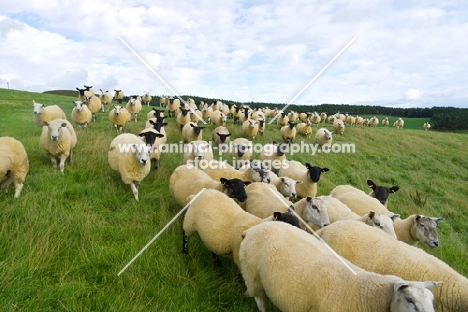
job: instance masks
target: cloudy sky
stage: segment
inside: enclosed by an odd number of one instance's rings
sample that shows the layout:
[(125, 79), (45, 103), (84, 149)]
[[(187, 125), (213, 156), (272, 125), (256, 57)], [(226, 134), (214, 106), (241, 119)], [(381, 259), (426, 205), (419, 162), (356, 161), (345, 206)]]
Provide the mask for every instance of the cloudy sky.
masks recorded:
[(0, 2), (0, 87), (40, 92), (57, 89), (74, 89), (85, 84), (104, 90), (121, 89), (127, 94), (171, 94), (170, 90), (125, 46), (124, 41), (178, 94), (243, 101), (286, 103), (295, 97), (348, 43), (352, 42), (293, 103), (302, 104), (339, 103), (401, 107), (468, 106), (468, 5), (462, 1), (360, 0), (219, 1), (75, 0), (17, 0)]

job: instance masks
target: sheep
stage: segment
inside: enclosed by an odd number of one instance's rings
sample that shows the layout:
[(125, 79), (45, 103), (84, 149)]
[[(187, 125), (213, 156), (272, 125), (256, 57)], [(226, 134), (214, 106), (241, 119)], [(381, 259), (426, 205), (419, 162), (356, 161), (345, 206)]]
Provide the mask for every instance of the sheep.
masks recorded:
[(93, 122), (95, 122), (97, 118), (97, 117), (96, 113), (101, 110), (102, 106), (101, 101), (99, 97), (92, 95), (94, 96), (88, 97), (87, 96), (85, 102), (92, 114), (92, 118)]
[(184, 146), (184, 150), (183, 163), (186, 164), (190, 161), (193, 163), (197, 164), (198, 161), (203, 160), (209, 161), (213, 159), (213, 151), (209, 143), (205, 141), (201, 140), (194, 140)]
[(321, 112), (323, 113), (320, 113), (320, 115), (322, 123), (325, 123), (327, 119), (327, 114), (325, 112)]
[(423, 126), (424, 130), (426, 131), (430, 129), (431, 128), (431, 124), (429, 122), (425, 122)]
[(145, 103), (148, 107), (152, 99), (151, 94), (150, 96), (149, 92), (147, 92), (143, 95), (142, 99), (143, 103)]
[(56, 156), (61, 160), (59, 166), (61, 173), (64, 173), (65, 160), (69, 157), (69, 163), (72, 163), (73, 157), (73, 149), (77, 143), (77, 137), (72, 124), (65, 119), (55, 119), (50, 122), (44, 122), (44, 124), (40, 138), (40, 144), (47, 155), (50, 157), (52, 165), (55, 168), (57, 164)]
[(304, 165), (297, 161), (287, 161), (287, 166), (283, 166), (280, 170), (278, 176), (286, 176), (291, 178), (297, 180), (303, 181), (303, 183), (296, 186), (297, 193), (297, 197), (304, 198), (308, 196), (315, 197), (317, 193), (317, 184), (319, 181), (322, 172), (327, 172), (330, 170), (327, 168), (321, 168), (317, 166), (311, 166), (308, 162)]
[(191, 121), (197, 123), (201, 120), (203, 120), (202, 112), (197, 109), (190, 111), (190, 117)]
[(165, 136), (164, 135), (160, 133), (153, 128), (145, 128), (138, 134), (139, 138), (140, 136), (146, 144), (147, 148), (149, 152), (149, 159), (153, 164), (153, 169), (155, 170), (159, 167), (160, 157), (161, 152), (160, 149), (161, 143), (158, 143), (158, 139), (159, 139)]
[(122, 132), (123, 127), (129, 122), (131, 121), (131, 115), (127, 110), (126, 108), (119, 105), (116, 105), (109, 113), (109, 119), (116, 129), (117, 132)]
[(190, 142), (198, 140), (202, 140), (202, 133), (204, 128), (206, 127), (200, 126), (193, 122), (188, 122), (190, 123), (185, 124), (182, 129), (182, 136), (185, 142)]
[(134, 120), (136, 123), (139, 116), (142, 109), (141, 101), (135, 96), (131, 96), (129, 100), (126, 105), (126, 107), (127, 111), (131, 114), (134, 119)]
[(263, 111), (256, 109), (258, 110), (256, 110), (252, 113), (251, 114), (250, 119), (259, 121), (260, 119), (265, 120), (265, 115)]
[(257, 136), (259, 128), (259, 124), (258, 121), (251, 119), (247, 119), (249, 120), (244, 121), (242, 125), (242, 129), (244, 133), (247, 137), (248, 139), (252, 139), (253, 140)]
[(333, 123), (333, 128), (335, 129), (335, 133), (342, 135), (343, 135), (345, 129), (345, 125), (343, 121), (344, 120), (342, 120), (338, 118)]
[(404, 120), (401, 118), (397, 118), (399, 119), (395, 121), (393, 125), (394, 127), (398, 129), (402, 129), (404, 125)]
[(389, 188), (388, 188), (384, 186), (378, 186), (371, 180), (367, 180), (368, 187), (369, 186), (372, 190), (369, 194), (369, 196), (376, 198), (386, 207), (387, 207), (388, 201), (388, 196), (398, 191), (400, 187), (396, 186), (393, 186)]
[(45, 106), (44, 104), (38, 103), (37, 104), (34, 100), (32, 101), (33, 105), (33, 120), (35, 124), (39, 127), (43, 127), (44, 126), (44, 122), (49, 122), (55, 119), (67, 119), (65, 114), (61, 108), (57, 105)]
[[(303, 231), (282, 222), (264, 222), (251, 227), (242, 234), (243, 238), (239, 250), (240, 270), (247, 289), (244, 295), (254, 297), (259, 311), (266, 311), (267, 297), (280, 311), (314, 311), (318, 312), (341, 311), (379, 311), (384, 312), (419, 311), (434, 312), (433, 305), (434, 296), (429, 289), (439, 284), (432, 282), (403, 281), (400, 277), (389, 275), (382, 275), (366, 271), (346, 261), (348, 268), (320, 241)], [(350, 267), (356, 274), (351, 272)]]
[(362, 215), (370, 210), (372, 210), (379, 214), (386, 214), (390, 213), (385, 206), (381, 204), (379, 200), (370, 196), (366, 194), (362, 191), (351, 191), (342, 194), (337, 198), (349, 207), (353, 211), (359, 215)]
[(263, 119), (258, 119), (258, 133), (262, 138), (265, 130), (266, 125), (265, 124), (265, 120)]
[(364, 121), (363, 117), (357, 116), (356, 119), (356, 123), (355, 121), (356, 126), (358, 126), (362, 127), (364, 125)]
[(225, 126), (226, 124), (227, 118), (225, 114), (218, 110), (213, 110), (213, 112), (211, 115), (211, 122), (217, 127), (221, 126)]
[(284, 112), (280, 111), (279, 114), (280, 114), (278, 118), (277, 119), (277, 125), (281, 127), (287, 126), (289, 121), (289, 117)]
[(297, 126), (297, 133), (298, 133), (308, 138), (310, 137), (312, 133), (311, 122), (309, 119), (306, 123), (299, 123)]
[(211, 166), (206, 167), (201, 169), (207, 174), (213, 179), (217, 181), (222, 177), (230, 179), (236, 178), (244, 181), (257, 182), (261, 182), (270, 183), (270, 171), (267, 166), (258, 160), (253, 160), (248, 162), (248, 165), (238, 170), (232, 167), (220, 168), (221, 167), (216, 165), (219, 163), (213, 162), (212, 161)]
[(364, 193), (363, 191), (353, 186), (349, 185), (337, 185), (330, 193), (330, 195), (335, 198), (339, 198), (342, 195), (348, 192), (353, 192), (358, 191)]
[(168, 103), (168, 98), (164, 96), (160, 96), (159, 103), (161, 108), (162, 107), (166, 107)]
[(296, 189), (296, 185), (302, 183), (302, 181), (297, 180), (297, 181), (288, 177), (278, 177), (274, 172), (270, 172), (269, 177), (270, 175), (270, 184), (276, 187), (277, 191), (283, 195), (284, 197), (288, 197), (292, 199), (296, 198), (297, 194)]
[(230, 179), (222, 178), (217, 181), (214, 180), (204, 172), (190, 165), (181, 165), (174, 170), (169, 179), (169, 188), (172, 195), (181, 206), (185, 206), (190, 200), (186, 199), (191, 195), (194, 195), (204, 188), (217, 190), (243, 203), (247, 198), (244, 186), (250, 184), (250, 182), (237, 179)]
[(230, 139), (231, 134), (227, 128), (223, 126), (219, 126), (214, 129), (212, 133), (212, 139), (216, 145), (224, 144), (228, 144)]
[(397, 239), (411, 245), (416, 245), (420, 241), (424, 242), (431, 248), (437, 248), (439, 245), (439, 241), (438, 237), (437, 228), (438, 223), (444, 219), (442, 218), (434, 218), (416, 214), (410, 216), (403, 220), (399, 218), (394, 220), (394, 227)]
[(310, 117), (309, 121), (314, 125), (318, 127), (318, 125), (321, 121), (322, 120), (320, 115), (316, 112), (314, 112)]
[(12, 181), (15, 187), (14, 198), (18, 198), (20, 196), (26, 176), (29, 170), (29, 163), (27, 154), (23, 144), (19, 141), (11, 137), (0, 137), (0, 182), (2, 182), (0, 189), (6, 194)]
[[(322, 198), (317, 198), (307, 197), (300, 200), (293, 204), (289, 201), (286, 200), (282, 201), (277, 196), (281, 197), (281, 194), (269, 184), (256, 182), (251, 184), (246, 187), (247, 199), (243, 204), (246, 211), (254, 215), (263, 219), (273, 214), (275, 211), (280, 212), (286, 212), (288, 208), (285, 203), (289, 205), (304, 221), (311, 223), (319, 227), (327, 226), (330, 223), (327, 211), (327, 206)], [(300, 228), (304, 230), (307, 228), (301, 222)], [(276, 194), (275, 196), (272, 191)]]
[(315, 138), (319, 145), (326, 145), (324, 144), (331, 145), (332, 143), (332, 138), (333, 140), (332, 132), (325, 128), (320, 128), (316, 133)]
[(270, 170), (274, 171), (276, 174), (283, 167), (287, 160), (285, 153), (288, 149), (288, 145), (285, 143), (278, 143), (274, 141), (272, 143), (263, 145), (262, 150), (260, 153), (260, 159), (268, 166)]
[(166, 100), (168, 101), (167, 106), (168, 116), (171, 117), (171, 116), (175, 117), (177, 112), (179, 111), (180, 105), (181, 104), (179, 99), (169, 98)]
[(74, 107), (72, 110), (71, 115), (71, 119), (80, 127), (84, 127), (86, 128), (90, 123), (92, 118), (92, 114), (88, 107), (83, 102), (79, 101), (71, 101), (74, 103)]
[(205, 121), (210, 122), (211, 122), (211, 116), (213, 112), (213, 109), (211, 107), (207, 106), (206, 106), (201, 109), (202, 113), (202, 117)]
[(242, 124), (247, 120), (248, 120), (251, 113), (251, 109), (248, 107), (244, 105), (241, 109), (241, 114), (239, 116), (239, 123)]
[[(160, 120), (165, 118), (164, 113), (164, 112), (159, 109), (155, 108), (154, 108), (148, 112), (146, 120), (149, 121), (147, 120), (159, 118)], [(156, 120), (152, 120), (154, 121)]]
[(376, 127), (379, 123), (379, 119), (375, 116), (373, 116), (369, 121), (369, 126), (372, 127)]
[(220, 110), (221, 105), (222, 107), (222, 102), (218, 100), (213, 100), (213, 104), (212, 102), (211, 106), (213, 110), (213, 112), (219, 110)]
[(94, 87), (90, 86), (84, 85), (85, 90), (90, 94), (92, 95), (90, 96), (94, 96), (95, 94), (94, 90), (92, 88)]
[(378, 228), (395, 238), (398, 238), (394, 226), (393, 222), (399, 218), (399, 215), (391, 213), (387, 214), (377, 214), (372, 210), (368, 212), (361, 216), (353, 212), (344, 204), (339, 200), (331, 196), (325, 196), (325, 202), (327, 206), (328, 215), (330, 223), (333, 223), (340, 220), (349, 220), (349, 219), (362, 222), (370, 226), (373, 226)]
[(124, 92), (122, 90), (118, 90), (114, 89), (115, 92), (114, 97), (120, 105), (121, 103), (122, 105), (122, 101), (124, 98)]
[(280, 131), (282, 137), (285, 142), (293, 142), (295, 138), (297, 131), (295, 122), (291, 121), (288, 121), (288, 125), (281, 127)]
[(190, 109), (186, 109), (181, 107), (179, 108), (180, 112), (177, 114), (176, 121), (179, 126), (181, 131), (185, 125), (191, 122), (190, 113), (189, 115)]
[(382, 120), (382, 126), (384, 127), (388, 127), (389, 123), (389, 121), (388, 117), (384, 117), (386, 118)]
[(238, 168), (242, 166), (241, 163), (246, 161), (248, 162), (251, 158), (253, 153), (253, 149), (252, 142), (247, 139), (243, 138), (237, 138), (231, 142), (230, 150), (233, 161), (234, 168)]
[(241, 113), (242, 115), (241, 109), (240, 107), (236, 107), (234, 112), (233, 115), (233, 122), (234, 124), (238, 124), (240, 123), (240, 119)]
[(337, 222), (318, 231), (318, 233), (336, 252), (364, 270), (375, 272), (379, 274), (393, 274), (406, 279), (423, 280), (432, 279), (442, 282), (441, 286), (434, 290), (434, 307), (436, 311), (467, 311), (468, 305), (468, 279), (457, 272), (446, 263), (418, 248), (397, 240), (390, 239), (379, 231), (373, 228), (362, 225), (357, 222), (351, 223), (345, 220)]
[(288, 116), (290, 122), (296, 122), (296, 121), (298, 118), (298, 113), (293, 111), (290, 111), (287, 116)]
[(93, 97), (94, 95), (94, 91), (90, 91), (85, 88), (83, 89), (76, 87), (76, 89), (78, 92), (78, 100), (84, 102), (85, 102), (87, 97)]
[(148, 174), (151, 168), (151, 163), (149, 157), (149, 150), (145, 143), (136, 135), (128, 133), (120, 134), (111, 141), (110, 147), (108, 153), (108, 162), (112, 170), (119, 172), (124, 183), (130, 185), (132, 192), (136, 201), (139, 201), (139, 195), (138, 188), (142, 181)]
[(100, 88), (101, 93), (100, 98), (102, 106), (102, 112), (108, 112), (109, 110), (109, 108), (112, 103), (113, 97), (112, 93), (108, 91), (109, 90), (104, 91), (101, 89)]

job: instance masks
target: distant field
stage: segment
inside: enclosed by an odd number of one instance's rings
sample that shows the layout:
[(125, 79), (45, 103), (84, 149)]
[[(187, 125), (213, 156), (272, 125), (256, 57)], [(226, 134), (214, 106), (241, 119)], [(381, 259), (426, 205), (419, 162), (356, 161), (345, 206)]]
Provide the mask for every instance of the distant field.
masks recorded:
[[(105, 113), (99, 113), (97, 122), (87, 130), (77, 129), (78, 141), (72, 165), (67, 162), (64, 175), (52, 167), (39, 145), (40, 129), (32, 123), (32, 100), (45, 104), (57, 104), (70, 116), (76, 95), (68, 96), (0, 89), (0, 136), (13, 136), (23, 143), (28, 153), (30, 168), (21, 197), (14, 200), (12, 188), (8, 194), (0, 194), (0, 279), (1, 283), (0, 306), (3, 311), (258, 311), (254, 299), (244, 297), (245, 288), (241, 275), (231, 259), (222, 257), (222, 268), (214, 268), (210, 253), (196, 235), (189, 242), (189, 255), (181, 254), (182, 242), (181, 227), (182, 217), (177, 220), (118, 278), (117, 274), (181, 208), (172, 197), (168, 189), (168, 179), (173, 170), (182, 163), (182, 154), (162, 154), (160, 168), (147, 176), (140, 186), (140, 202), (135, 202), (129, 186), (123, 184), (118, 174), (110, 169), (106, 158), (109, 145), (116, 134)], [(391, 126), (396, 117), (390, 117), (390, 128), (367, 128), (347, 127), (343, 136), (334, 136), (334, 143), (354, 143), (355, 153), (319, 153), (314, 156), (304, 153), (287, 156), (292, 159), (331, 169), (323, 174), (318, 186), (318, 195), (328, 194), (336, 185), (351, 184), (367, 192), (366, 179), (372, 179), (378, 184), (401, 187), (398, 192), (390, 196), (389, 209), (405, 217), (417, 213), (446, 219), (439, 225), (440, 247), (434, 250), (419, 244), (422, 249), (446, 262), (463, 275), (468, 276), (468, 215), (466, 206), (468, 185), (467, 134), (421, 131), (425, 119), (405, 119), (405, 128), (399, 131)], [(256, 139), (255, 143), (269, 143), (273, 140), (282, 141), (276, 125), (268, 125), (264, 137)], [(167, 127), (168, 143), (178, 143), (182, 138), (173, 118), (169, 118)], [(144, 126), (146, 114), (151, 109), (145, 106), (141, 119), (128, 125), (124, 131), (137, 134)], [(240, 127), (229, 120), (227, 125), (235, 138), (242, 136)], [(209, 142), (213, 125), (207, 125), (202, 137)], [(315, 143), (315, 139), (298, 138), (298, 142)], [(320, 125), (332, 129), (329, 124)]]

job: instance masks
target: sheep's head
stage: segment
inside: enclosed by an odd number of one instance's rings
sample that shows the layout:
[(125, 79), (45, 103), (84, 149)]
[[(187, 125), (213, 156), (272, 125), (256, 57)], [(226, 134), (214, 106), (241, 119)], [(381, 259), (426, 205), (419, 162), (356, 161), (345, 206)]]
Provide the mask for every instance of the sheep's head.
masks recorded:
[(33, 99), (33, 114), (38, 115), (36, 114), (41, 114), (43, 109), (45, 106), (44, 104), (36, 103)]
[(317, 166), (312, 166), (308, 163), (306, 163), (306, 167), (308, 171), (308, 176), (311, 181), (315, 183), (317, 183), (320, 179), (321, 173), (329, 171), (329, 169), (327, 168), (321, 168)]
[(224, 188), (224, 193), (231, 198), (233, 198), (241, 202), (243, 202), (247, 199), (247, 195), (245, 189), (245, 185), (248, 185), (252, 182), (243, 181), (239, 179), (231, 179), (221, 178), (220, 181)]
[(253, 160), (250, 162), (250, 166), (252, 171), (252, 179), (258, 182), (270, 183), (271, 179), (270, 178), (270, 171), (268, 166), (263, 162), (259, 160)]
[(292, 212), (288, 211), (283, 213), (279, 212), (274, 212), (273, 215), (273, 220), (276, 221), (281, 221), (297, 227), (300, 228), (299, 224), (299, 220)]
[(304, 212), (304, 217), (305, 221), (313, 223), (317, 226), (322, 227), (329, 225), (330, 223), (328, 215), (327, 204), (325, 200), (327, 198), (318, 197), (314, 198), (310, 197), (305, 198), (306, 206)]
[(388, 198), (389, 195), (398, 191), (399, 187), (398, 186), (394, 186), (390, 188), (388, 188), (384, 186), (378, 186), (371, 180), (367, 180), (367, 183), (369, 187), (373, 190), (373, 197), (377, 198), (384, 206), (387, 202)]
[(117, 116), (118, 115), (121, 113), (122, 106), (117, 105), (115, 106), (114, 107), (114, 112)]
[(134, 147), (135, 152), (134, 156), (137, 161), (141, 166), (145, 166), (148, 162), (149, 158), (149, 149), (146, 144), (133, 144), (133, 149)]
[(410, 229), (411, 235), (415, 238), (426, 243), (429, 247), (434, 248), (438, 247), (439, 245), (438, 235), (437, 228), (438, 223), (444, 219), (442, 218), (433, 218), (420, 215), (415, 215), (414, 218), (412, 227)]
[(302, 181), (297, 181), (287, 177), (281, 177), (280, 180), (281, 183), (279, 188), (278, 189), (278, 190), (283, 196), (291, 198), (296, 198), (297, 194), (296, 189), (296, 185), (302, 183)]
[(391, 311), (423, 311), (432, 312), (434, 311), (433, 304), (434, 296), (430, 289), (440, 284), (440, 282), (423, 282), (405, 281), (401, 280), (394, 283), (394, 293), (390, 308)]
[(83, 104), (84, 105), (86, 104), (81, 101), (71, 101), (74, 103), (76, 111), (79, 112), (81, 112), (83, 108)]
[(67, 123), (63, 122), (63, 123), (58, 120), (54, 120), (50, 122), (44, 122), (44, 126), (47, 126), (48, 128), (48, 132), (51, 140), (54, 141), (58, 141), (59, 138), (62, 132), (62, 127), (67, 127)]
[(391, 213), (392, 214), (384, 215), (380, 215), (371, 210), (367, 214), (363, 216), (362, 221), (368, 225), (381, 229), (381, 230), (390, 235), (394, 238), (397, 239), (397, 237), (394, 229), (393, 220), (399, 217), (399, 215)]

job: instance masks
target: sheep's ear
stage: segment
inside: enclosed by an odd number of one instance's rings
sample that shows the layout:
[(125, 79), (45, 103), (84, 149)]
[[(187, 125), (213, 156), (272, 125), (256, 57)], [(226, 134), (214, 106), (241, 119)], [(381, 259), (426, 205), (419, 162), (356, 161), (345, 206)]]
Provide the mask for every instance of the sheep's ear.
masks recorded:
[(161, 125), (163, 126), (167, 126), (169, 124), (166, 122)]
[(394, 214), (389, 217), (393, 220), (391, 221), (394, 221), (402, 216), (399, 215), (401, 214)]
[(313, 198), (309, 196), (307, 196), (306, 199), (307, 202), (309, 202), (313, 200)]
[(229, 181), (225, 178), (220, 178), (220, 182), (224, 185)]
[(439, 285), (443, 283), (443, 282), (427, 281), (423, 282), (420, 283), (423, 283), (424, 287), (430, 290), (434, 287)]
[(399, 189), (399, 187), (398, 186), (394, 186), (389, 189), (389, 193), (394, 193), (398, 191)]
[(394, 290), (396, 291), (400, 291), (408, 287), (410, 285), (407, 282), (403, 281), (397, 281), (399, 282), (395, 282), (394, 286)]
[(273, 219), (274, 221), (278, 220), (278, 219), (281, 215), (281, 213), (279, 212), (274, 212), (273, 215)]
[(243, 181), (244, 186), (247, 186), (251, 184), (251, 182), (249, 181)]
[(43, 120), (43, 125), (46, 126), (50, 125), (49, 124), (48, 122), (44, 121)]
[(296, 182), (296, 186), (297, 184), (301, 184), (304, 182), (300, 180), (297, 180)]
[(160, 133), (156, 134), (156, 136), (160, 138), (164, 137), (164, 135), (162, 134), (158, 134)]
[(375, 212), (371, 210), (368, 212), (368, 216), (370, 219), (374, 219), (375, 215)]
[(145, 134), (146, 133), (142, 132), (137, 135), (141, 137), (145, 136)]
[(308, 163), (305, 164), (305, 165), (307, 169), (310, 169), (311, 167), (312, 166)]
[(415, 216), (415, 221), (419, 221), (422, 217), (422, 216), (418, 214), (418, 215)]
[(198, 127), (201, 129), (205, 129), (205, 127)]
[(436, 225), (438, 225), (442, 220), (443, 222), (444, 218), (431, 218), (434, 222), (435, 220)]
[(35, 100), (32, 100), (33, 105), (36, 103)]
[(191, 128), (192, 127), (197, 127), (192, 123), (190, 123)]
[(153, 125), (156, 123), (152, 120), (149, 120), (149, 123)]
[(326, 168), (321, 168), (321, 172), (327, 172), (331, 169)]
[(367, 180), (367, 184), (370, 188), (375, 189), (376, 187), (375, 183), (371, 180)]

